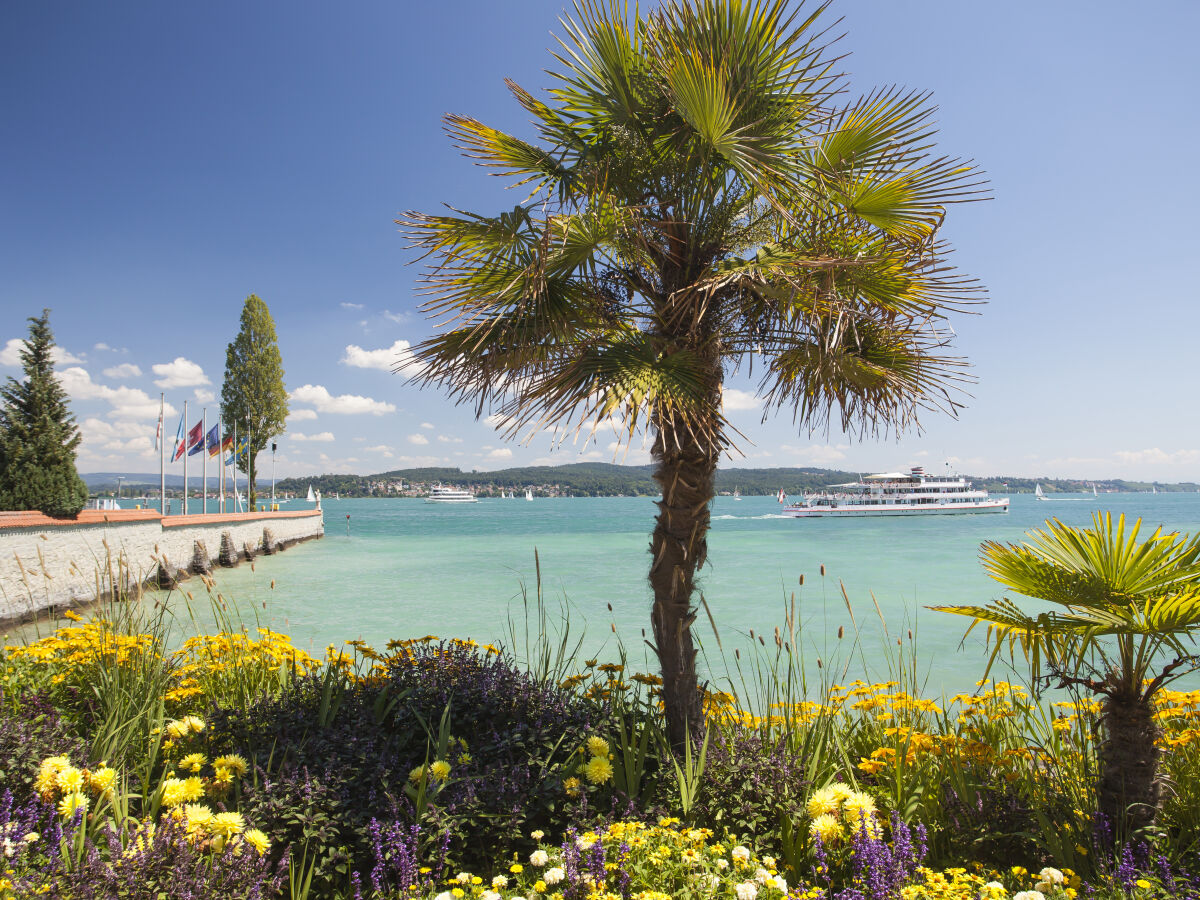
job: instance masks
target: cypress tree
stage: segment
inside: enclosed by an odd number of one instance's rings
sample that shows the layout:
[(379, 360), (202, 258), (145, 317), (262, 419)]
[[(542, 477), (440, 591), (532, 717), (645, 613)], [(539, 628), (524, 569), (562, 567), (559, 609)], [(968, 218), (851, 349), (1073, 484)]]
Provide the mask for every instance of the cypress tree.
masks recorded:
[(22, 381), (9, 377), (0, 392), (0, 510), (38, 510), (55, 517), (75, 517), (86, 503), (88, 491), (75, 466), (76, 450), (82, 438), (67, 404), (67, 397), (53, 370), (52, 351), (55, 345), (48, 321), (49, 309), (44, 309), (40, 317), (30, 318), (29, 337), (20, 353), (24, 374)]
[(237, 466), (249, 476), (249, 501), (253, 507), (256, 501), (256, 467), (253, 461), (274, 436), (283, 432), (288, 411), (288, 397), (284, 382), (284, 373), (273, 319), (265, 302), (252, 293), (246, 299), (241, 316), (239, 334), (228, 346), (221, 402), (221, 415), (226, 433), (231, 433), (236, 424), (239, 444), (248, 431), (250, 437), (249, 452), (238, 459)]

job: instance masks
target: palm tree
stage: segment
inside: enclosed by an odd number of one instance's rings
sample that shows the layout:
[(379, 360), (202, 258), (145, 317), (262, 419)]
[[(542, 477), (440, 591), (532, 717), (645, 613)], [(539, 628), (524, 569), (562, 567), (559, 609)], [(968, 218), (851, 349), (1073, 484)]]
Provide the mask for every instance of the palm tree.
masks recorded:
[(987, 573), (1010, 590), (1054, 604), (1055, 610), (1027, 614), (1006, 598), (983, 607), (961, 606), (934, 608), (974, 618), (968, 632), (983, 622), (991, 652), (988, 669), (1006, 645), (1011, 656), (1019, 645), (1036, 682), (1042, 679), (1042, 666), (1059, 687), (1080, 686), (1103, 698), (1101, 716), (1103, 729), (1098, 790), (1100, 812), (1125, 835), (1153, 823), (1161, 802), (1154, 696), (1169, 682), (1195, 669), (1197, 658), (1184, 642), (1195, 646), (1195, 632), (1200, 626), (1200, 538), (1157, 530), (1147, 539), (1139, 542), (1140, 518), (1127, 533), (1123, 515), (1114, 523), (1110, 513), (1095, 513), (1092, 528), (1072, 528), (1055, 519), (1047, 521), (1045, 531), (1031, 531), (1023, 544), (984, 543), (980, 552)]
[(736, 437), (722, 410), (725, 377), (758, 367), (764, 410), (788, 408), (802, 428), (827, 428), (831, 421), (861, 434), (908, 428), (923, 409), (955, 410), (963, 364), (947, 355), (946, 313), (976, 297), (976, 283), (949, 268), (940, 229), (948, 203), (978, 198), (978, 174), (971, 164), (933, 154), (933, 109), (926, 96), (890, 88), (845, 104), (842, 83), (818, 26), (824, 7), (806, 16), (783, 0), (667, 0), (645, 15), (616, 0), (577, 0), (573, 16), (565, 18), (547, 103), (509, 81), (513, 97), (531, 115), (538, 143), (501, 132), (467, 116), (447, 116), (447, 130), (463, 154), (528, 191), (525, 202), (500, 215), (406, 213), (399, 223), (427, 261), (424, 310), (442, 326), (398, 367), (497, 418), (507, 437), (554, 430), (590, 434), (610, 423), (622, 442), (646, 434), (662, 494), (651, 542), (653, 648), (660, 661), (669, 734), (677, 749), (702, 723), (693, 638), (695, 573), (705, 563), (715, 468)]

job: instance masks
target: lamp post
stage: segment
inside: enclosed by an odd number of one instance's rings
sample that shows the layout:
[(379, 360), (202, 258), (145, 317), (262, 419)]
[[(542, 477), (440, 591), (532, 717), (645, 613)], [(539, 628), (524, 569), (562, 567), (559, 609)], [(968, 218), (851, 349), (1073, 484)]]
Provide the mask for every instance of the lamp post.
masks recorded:
[(271, 445), (272, 459), (272, 476), (271, 499), (271, 507), (273, 511), (275, 508), (275, 456), (277, 448), (277, 442), (272, 441)]
[(121, 497), (121, 493), (122, 483), (125, 478), (124, 476), (117, 476), (117, 499), (119, 500)]

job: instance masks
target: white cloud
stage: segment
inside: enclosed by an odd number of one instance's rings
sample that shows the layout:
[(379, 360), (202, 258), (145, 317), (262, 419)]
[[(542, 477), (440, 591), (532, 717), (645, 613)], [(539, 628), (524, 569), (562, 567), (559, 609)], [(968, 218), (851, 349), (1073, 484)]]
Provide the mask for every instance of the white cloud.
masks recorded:
[(445, 435), (437, 435), (437, 441), (444, 443), (453, 443), (460, 444), (464, 441), (462, 438)]
[(392, 447), (383, 444), (363, 448), (367, 452), (376, 453), (381, 455), (386, 458), (392, 458), (394, 455)]
[(415, 375), (420, 373), (423, 368), (413, 355), (408, 341), (399, 339), (389, 347), (372, 350), (368, 350), (353, 344), (346, 347), (344, 357), (339, 361), (344, 365), (352, 367), (385, 371), (394, 371), (406, 375)]
[(343, 301), (339, 303), (340, 308), (351, 310), (360, 310), (364, 309), (364, 304)]
[[(21, 365), (20, 353), (25, 347), (25, 340), (18, 338), (9, 339), (0, 353), (0, 365), (16, 367)], [(84, 357), (75, 355), (58, 346), (54, 346), (51, 350), (51, 359), (57, 365), (67, 365), (84, 363)]]
[[(59, 374), (59, 379), (69, 396), (78, 400), (100, 399), (108, 402), (112, 406), (111, 417), (121, 419), (156, 419), (160, 408), (159, 402), (140, 389), (125, 387), (112, 388), (92, 381), (88, 371), (79, 367), (69, 367)], [(165, 407), (166, 415), (175, 415), (177, 411), (169, 402)]]
[(124, 378), (139, 377), (143, 374), (139, 366), (131, 363), (124, 363), (104, 369), (103, 374), (107, 377), (118, 379)]
[(733, 388), (725, 388), (722, 395), (723, 407), (726, 411), (739, 411), (760, 410), (764, 402), (753, 393)]
[(415, 433), (410, 435), (409, 435), (407, 439), (409, 443), (416, 445), (428, 445), (429, 441), (427, 437), (419, 433)]
[(1133, 451), (1117, 451), (1115, 455), (1122, 463), (1143, 465), (1147, 464), (1158, 465), (1193, 465), (1200, 460), (1200, 451), (1183, 449), (1170, 452), (1164, 451), (1157, 447)]
[(326, 431), (314, 434), (292, 433), (288, 432), (288, 437), (292, 440), (298, 442), (332, 442), (336, 439), (331, 432)]
[(94, 346), (93, 350), (100, 351), (111, 351), (115, 350), (111, 346), (104, 342), (97, 342)]
[(288, 398), (296, 402), (312, 404), (321, 413), (354, 414), (370, 414), (379, 416), (396, 411), (396, 407), (390, 403), (356, 395), (347, 394), (334, 396), (323, 386), (307, 384), (291, 392)]
[(395, 313), (385, 309), (382, 314), (384, 318), (397, 324), (404, 324), (409, 320), (410, 316), (406, 313)]
[(175, 358), (172, 362), (152, 365), (152, 372), (160, 377), (154, 383), (161, 388), (168, 389), (211, 384), (210, 380), (204, 373), (200, 365), (181, 356)]
[(315, 420), (319, 417), (315, 410), (307, 409), (299, 409), (290, 411), (286, 418), (286, 422), (294, 422)]
[(846, 459), (844, 450), (849, 448), (845, 445), (832, 446), (828, 445), (811, 445), (804, 447), (796, 447), (782, 444), (779, 449), (793, 455), (798, 461), (813, 465), (820, 466)]
[(424, 422), (420, 426), (422, 429), (431, 430), (435, 428), (434, 423)]
[(490, 451), (487, 455), (487, 459), (511, 459), (513, 455), (512, 450), (508, 448), (498, 448)]
[(212, 403), (215, 399), (215, 394), (211, 391), (198, 388), (194, 390), (194, 397), (201, 403)]
[(83, 441), (80, 450), (86, 450), (93, 455), (100, 455), (99, 451), (107, 451), (114, 454), (127, 454), (132, 453), (148, 458), (155, 455), (153, 443), (153, 427), (133, 422), (110, 422), (90, 416), (79, 426)]

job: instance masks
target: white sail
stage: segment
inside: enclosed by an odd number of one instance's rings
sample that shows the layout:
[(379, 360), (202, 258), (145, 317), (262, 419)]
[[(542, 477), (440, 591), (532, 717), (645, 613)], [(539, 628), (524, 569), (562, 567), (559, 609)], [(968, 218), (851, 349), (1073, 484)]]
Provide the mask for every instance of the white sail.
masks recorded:
[(1038, 500), (1044, 500), (1046, 499), (1042, 490), (1040, 483), (1035, 485), (1035, 498)]
[(316, 500), (311, 483), (308, 488), (306, 499), (307, 502), (315, 502)]
[(526, 501), (532, 501), (533, 497), (532, 490), (527, 488), (525, 496)]

